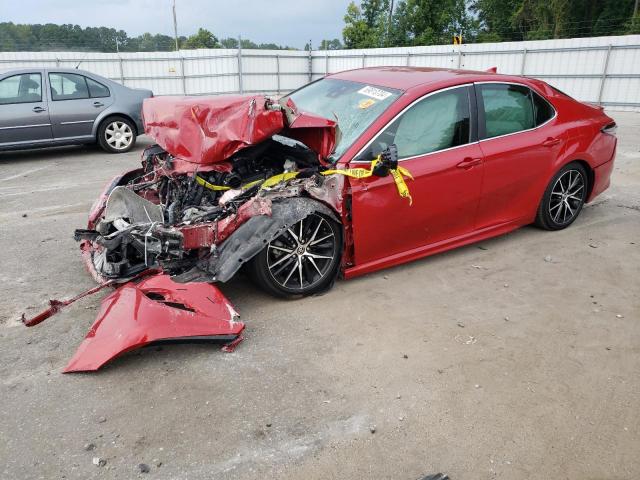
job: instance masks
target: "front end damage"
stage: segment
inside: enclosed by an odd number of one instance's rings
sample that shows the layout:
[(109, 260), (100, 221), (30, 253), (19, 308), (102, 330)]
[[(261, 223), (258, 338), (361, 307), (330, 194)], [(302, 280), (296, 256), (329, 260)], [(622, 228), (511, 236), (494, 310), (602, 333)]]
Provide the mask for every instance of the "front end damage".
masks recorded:
[[(211, 98), (154, 98), (145, 100), (143, 108), (146, 130), (158, 143), (143, 152), (141, 168), (127, 172), (110, 182), (92, 208), (87, 227), (74, 232), (87, 268), (97, 282), (117, 288), (104, 299), (98, 318), (64, 372), (95, 370), (114, 357), (129, 350), (158, 342), (222, 341), (230, 351), (242, 338), (243, 324), (239, 322), (233, 306), (212, 283), (228, 281), (272, 240), (297, 222), (314, 213), (319, 213), (342, 223), (345, 179), (343, 175), (321, 174), (326, 170), (325, 159), (335, 146), (337, 132), (336, 124), (330, 120), (298, 112), (293, 104), (278, 104), (263, 96), (243, 97)], [(37, 321), (24, 319), (27, 326), (37, 323), (70, 302), (52, 302), (52, 308)]]

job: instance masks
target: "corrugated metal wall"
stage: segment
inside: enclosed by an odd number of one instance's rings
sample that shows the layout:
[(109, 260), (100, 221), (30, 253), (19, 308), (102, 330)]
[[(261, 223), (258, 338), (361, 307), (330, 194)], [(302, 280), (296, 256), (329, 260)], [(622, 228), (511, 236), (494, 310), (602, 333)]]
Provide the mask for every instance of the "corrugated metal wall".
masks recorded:
[(382, 65), (421, 66), (483, 70), (496, 65), (500, 73), (518, 74), (542, 79), (580, 100), (595, 102), (617, 109), (640, 110), (640, 35), (518, 42), (371, 49), (305, 52), (301, 51), (212, 49), (208, 50), (185, 50), (177, 52), (147, 52), (114, 54), (69, 52), (0, 52), (0, 67), (7, 68), (31, 65), (74, 67), (79, 63), (81, 68), (123, 83), (128, 86), (150, 88), (158, 95), (244, 93), (258, 92), (283, 93), (299, 87), (310, 81), (341, 70)]

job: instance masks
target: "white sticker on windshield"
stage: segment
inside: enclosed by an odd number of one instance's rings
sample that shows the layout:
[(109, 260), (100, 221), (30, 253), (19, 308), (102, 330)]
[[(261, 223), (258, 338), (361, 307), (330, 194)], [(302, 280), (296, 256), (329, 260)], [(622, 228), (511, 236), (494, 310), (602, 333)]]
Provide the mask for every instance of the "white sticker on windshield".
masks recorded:
[(390, 92), (385, 91), (381, 89), (370, 86), (365, 86), (357, 92), (361, 94), (368, 96), (377, 100), (383, 100), (392, 95)]

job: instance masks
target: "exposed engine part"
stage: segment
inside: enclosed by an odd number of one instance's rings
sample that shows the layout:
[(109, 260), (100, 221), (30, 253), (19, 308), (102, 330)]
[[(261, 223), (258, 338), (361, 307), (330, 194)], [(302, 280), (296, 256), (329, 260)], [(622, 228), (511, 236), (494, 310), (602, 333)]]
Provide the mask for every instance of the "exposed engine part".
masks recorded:
[[(126, 179), (126, 184), (114, 185), (108, 195), (103, 215), (97, 221), (93, 230), (76, 230), (76, 239), (91, 243), (91, 265), (98, 275), (106, 279), (115, 279), (129, 277), (147, 269), (160, 266), (173, 275), (195, 278), (194, 266), (199, 264), (199, 277), (226, 281), (246, 260), (259, 251), (267, 237), (292, 222), (299, 221), (298, 215), (285, 215), (279, 203), (283, 198), (291, 202), (291, 212), (307, 211), (312, 200), (301, 198), (291, 198), (318, 189), (327, 179), (317, 174), (319, 166), (318, 155), (296, 140), (277, 135), (261, 143), (241, 150), (226, 161), (193, 174), (177, 174), (171, 171), (173, 157), (158, 146), (147, 147), (142, 156), (142, 169), (139, 176)], [(262, 228), (259, 242), (248, 242), (240, 248), (220, 247), (223, 255), (232, 250), (242, 258), (232, 267), (220, 268), (217, 249), (229, 233), (255, 214), (265, 216), (269, 225)], [(298, 177), (292, 182), (267, 189), (260, 189), (265, 179), (295, 171)], [(316, 208), (330, 210), (315, 200)], [(278, 200), (272, 213), (271, 199)], [(298, 204), (307, 206), (301, 209)]]

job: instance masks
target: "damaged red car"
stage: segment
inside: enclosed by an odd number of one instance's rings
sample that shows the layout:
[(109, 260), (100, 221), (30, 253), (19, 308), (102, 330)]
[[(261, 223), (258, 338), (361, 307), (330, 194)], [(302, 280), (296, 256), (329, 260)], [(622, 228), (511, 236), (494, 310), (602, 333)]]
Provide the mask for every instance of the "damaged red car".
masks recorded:
[[(339, 276), (349, 278), (487, 238), (533, 223), (549, 231), (565, 228), (577, 218), (583, 205), (608, 187), (616, 149), (615, 122), (598, 107), (576, 101), (542, 81), (493, 73), (422, 68), (380, 67), (341, 72), (315, 81), (276, 101), (263, 96), (159, 97), (144, 100), (143, 112), (146, 133), (158, 143), (143, 152), (141, 167), (120, 175), (108, 185), (91, 210), (88, 228), (76, 231), (87, 266), (98, 282), (124, 282), (153, 270), (163, 279), (164, 293), (130, 282), (131, 288), (148, 289), (140, 297), (168, 308), (194, 312), (201, 308), (171, 298), (176, 291), (194, 288), (195, 282), (224, 283), (244, 268), (261, 288), (281, 298), (324, 292)], [(225, 320), (234, 320), (225, 308)]]

